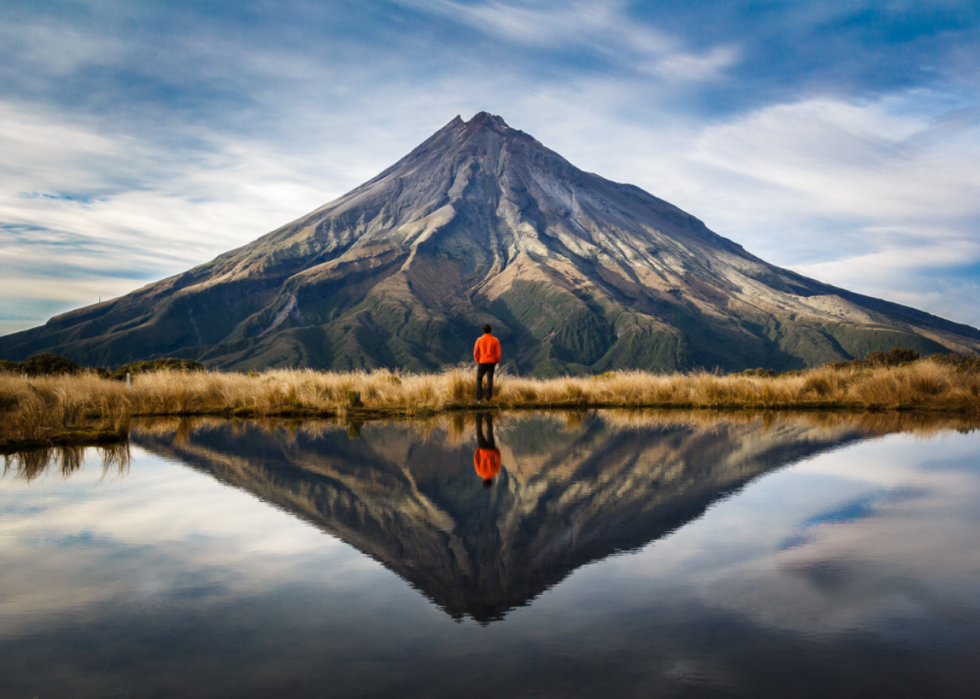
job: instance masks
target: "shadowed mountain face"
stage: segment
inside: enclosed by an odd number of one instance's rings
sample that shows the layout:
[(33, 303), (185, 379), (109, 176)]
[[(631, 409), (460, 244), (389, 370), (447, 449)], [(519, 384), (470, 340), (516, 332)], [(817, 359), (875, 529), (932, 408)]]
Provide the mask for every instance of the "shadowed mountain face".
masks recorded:
[(709, 229), (698, 219), (633, 186), (614, 183), (578, 169), (528, 135), (507, 126), (501, 118), (482, 112), (466, 122), (457, 117), (391, 168), (346, 195), (248, 245), (191, 270), (117, 299), (52, 318), (45, 326), (0, 338), (0, 357), (20, 360), (37, 351), (55, 351), (82, 363), (107, 364), (166, 355), (196, 358), (211, 366), (239, 370), (281, 366), (344, 369), (380, 366), (427, 370), (469, 359), (479, 326), (489, 321), (503, 342), (505, 362), (518, 372), (542, 375), (627, 368), (666, 370), (712, 367), (734, 370), (750, 367), (800, 368), (902, 345), (924, 353), (980, 350), (980, 331), (901, 306), (847, 292), (767, 264)]
[[(369, 555), (406, 580), (454, 618), (469, 616), (483, 623), (500, 619), (511, 609), (525, 605), (582, 565), (642, 546), (700, 516), (710, 504), (764, 472), (866, 435), (858, 426), (830, 429), (791, 423), (774, 424), (721, 422), (708, 426), (666, 423), (649, 426), (621, 426), (594, 414), (575, 427), (563, 427), (550, 418), (536, 417), (494, 425), (483, 424), (480, 434), (471, 420), (455, 438), (443, 429), (426, 430), (406, 425), (366, 426), (356, 441), (340, 430), (286, 432), (254, 426), (206, 425), (180, 432), (136, 429), (133, 440), (148, 451), (178, 460), (294, 514)], [(499, 452), (501, 467), (487, 488), (480, 467), (481, 450)]]

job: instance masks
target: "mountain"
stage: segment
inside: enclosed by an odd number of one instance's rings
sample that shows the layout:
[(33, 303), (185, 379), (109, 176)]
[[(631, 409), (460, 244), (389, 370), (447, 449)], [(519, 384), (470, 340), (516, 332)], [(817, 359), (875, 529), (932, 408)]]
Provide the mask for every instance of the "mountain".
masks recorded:
[(589, 414), (580, 425), (561, 429), (545, 418), (533, 417), (497, 426), (496, 446), (502, 452), (502, 469), (488, 489), (473, 468), (473, 452), (478, 444), (471, 415), (468, 436), (406, 424), (365, 425), (358, 440), (349, 440), (346, 431), (270, 430), (253, 423), (230, 425), (225, 420), (184, 429), (134, 429), (133, 439), (141, 448), (209, 474), (225, 484), (242, 489), (344, 541), (396, 573), (455, 619), (469, 616), (483, 623), (501, 619), (509, 610), (525, 605), (580, 567), (620, 552), (635, 550), (701, 516), (707, 507), (769, 470), (868, 436), (869, 432), (855, 425), (822, 427), (784, 420), (768, 425), (720, 421), (705, 425), (663, 421), (658, 424), (617, 424), (615, 419)]
[(860, 356), (872, 350), (903, 346), (923, 353), (980, 351), (980, 331), (916, 310), (832, 287), (764, 262), (707, 228), (700, 220), (634, 186), (619, 184), (580, 170), (524, 132), (510, 128), (500, 117), (481, 112), (467, 122), (457, 117), (389, 169), (349, 193), (247, 245), (200, 266), (127, 295), (54, 317), (46, 325), (0, 338), (0, 357), (17, 361), (39, 351), (53, 351), (85, 364), (107, 365), (160, 356), (189, 357), (216, 368), (243, 370), (276, 367), (351, 369), (380, 366), (427, 370), (471, 359), (472, 345), (483, 323), (490, 322), (503, 343), (505, 363), (518, 372), (544, 375), (597, 372), (619, 368), (681, 370), (702, 367), (735, 370), (758, 366), (783, 370)]

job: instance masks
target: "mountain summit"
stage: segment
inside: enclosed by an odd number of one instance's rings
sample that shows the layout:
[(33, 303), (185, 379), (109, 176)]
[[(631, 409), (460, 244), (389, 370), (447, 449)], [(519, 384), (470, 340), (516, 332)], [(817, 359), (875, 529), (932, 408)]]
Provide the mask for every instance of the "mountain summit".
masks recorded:
[(616, 183), (580, 170), (524, 132), (509, 127), (500, 117), (482, 111), (467, 122), (458, 116), (382, 174), (315, 211), (215, 260), (117, 299), (54, 317), (44, 326), (0, 338), (0, 357), (17, 360), (39, 351), (54, 351), (87, 364), (113, 364), (156, 356), (192, 357), (210, 366), (238, 370), (282, 366), (345, 369), (380, 366), (427, 370), (468, 359), (481, 325), (491, 323), (503, 343), (505, 361), (519, 372), (546, 375), (632, 367), (656, 370), (765, 367), (782, 370), (859, 356), (871, 350), (905, 346), (925, 353), (980, 350), (980, 331), (913, 309), (841, 290), (766, 263), (708, 229), (700, 220), (634, 186)]

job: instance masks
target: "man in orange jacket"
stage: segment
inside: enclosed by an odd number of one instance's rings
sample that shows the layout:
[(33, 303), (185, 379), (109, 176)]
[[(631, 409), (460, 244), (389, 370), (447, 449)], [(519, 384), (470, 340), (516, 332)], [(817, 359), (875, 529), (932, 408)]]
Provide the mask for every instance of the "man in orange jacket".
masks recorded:
[(481, 402), (484, 396), (483, 385), (483, 377), (486, 376), (486, 401), (492, 400), (494, 370), (501, 357), (501, 350), (499, 341), (491, 334), (492, 330), (491, 325), (483, 325), (484, 334), (477, 340), (474, 351), (474, 358), (478, 365), (476, 391), (476, 401)]
[(486, 414), (487, 430), (488, 434), (484, 436), (483, 427), (484, 413), (480, 412), (476, 415), (477, 433), (477, 449), (474, 454), (474, 466), (477, 473), (483, 480), (484, 487), (489, 488), (492, 484), (492, 480), (500, 470), (501, 460), (501, 453), (496, 447), (494, 438), (492, 416)]

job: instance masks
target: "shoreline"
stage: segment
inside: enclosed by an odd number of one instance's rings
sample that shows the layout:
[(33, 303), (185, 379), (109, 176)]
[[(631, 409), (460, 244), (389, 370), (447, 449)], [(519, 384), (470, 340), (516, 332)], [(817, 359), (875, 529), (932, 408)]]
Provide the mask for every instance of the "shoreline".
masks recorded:
[(23, 439), (19, 440), (0, 436), (0, 455), (6, 456), (22, 452), (38, 450), (54, 447), (89, 447), (108, 446), (126, 443), (129, 435), (109, 428), (78, 427), (80, 428), (69, 428), (52, 433), (43, 438)]
[[(661, 411), (667, 413), (699, 413), (705, 415), (729, 416), (736, 413), (754, 417), (800, 414), (821, 414), (857, 417), (899, 415), (914, 418), (954, 418), (975, 417), (980, 429), (980, 411), (957, 407), (903, 405), (887, 406), (860, 406), (838, 402), (778, 403), (658, 403), (628, 404), (613, 402), (566, 402), (508, 404), (503, 402), (458, 404), (449, 404), (439, 408), (397, 406), (352, 408), (341, 410), (304, 410), (290, 409), (273, 412), (259, 412), (247, 409), (239, 409), (130, 413), (126, 418), (135, 420), (159, 418), (208, 418), (249, 421), (272, 420), (308, 420), (325, 419), (341, 421), (348, 426), (378, 421), (429, 419), (443, 415), (466, 414), (492, 411), (496, 413), (541, 411), (566, 413), (602, 410), (621, 411)], [(16, 453), (56, 447), (89, 447), (108, 446), (129, 443), (129, 420), (123, 428), (89, 424), (55, 429), (43, 435), (20, 439), (0, 434), (0, 455), (8, 456)], [(90, 415), (90, 419), (97, 420), (99, 415)]]

